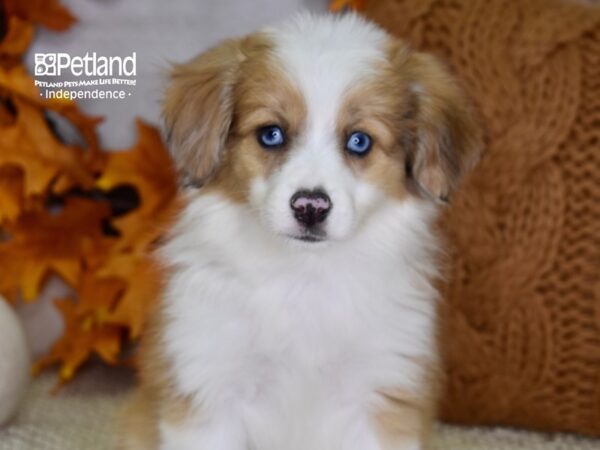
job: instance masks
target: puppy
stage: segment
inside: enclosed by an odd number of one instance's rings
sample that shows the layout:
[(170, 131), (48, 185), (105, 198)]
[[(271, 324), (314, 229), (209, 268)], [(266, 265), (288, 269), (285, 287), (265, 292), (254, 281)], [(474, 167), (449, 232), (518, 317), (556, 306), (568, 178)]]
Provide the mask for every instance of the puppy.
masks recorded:
[(436, 265), (438, 242), (431, 228), (439, 205), (445, 202), (477, 154), (476, 133), (463, 96), (445, 69), (433, 57), (409, 50), (405, 44), (355, 15), (340, 17), (302, 15), (282, 25), (224, 43), (173, 69), (163, 110), (174, 160), (184, 179), (183, 210), (159, 254), (169, 276), (143, 343), (141, 385), (125, 412), (121, 448), (133, 450), (426, 450), (434, 411), (439, 361), (436, 345)]

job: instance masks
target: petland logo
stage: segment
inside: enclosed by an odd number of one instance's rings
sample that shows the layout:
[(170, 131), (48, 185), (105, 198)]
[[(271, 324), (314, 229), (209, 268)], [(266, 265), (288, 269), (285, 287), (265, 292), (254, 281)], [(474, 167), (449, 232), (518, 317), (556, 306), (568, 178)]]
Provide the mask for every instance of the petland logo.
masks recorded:
[(34, 58), (35, 66), (34, 70), (35, 78), (35, 84), (40, 90), (40, 96), (49, 99), (124, 99), (132, 95), (131, 89), (136, 85), (137, 57), (136, 52), (124, 57), (116, 56), (98, 56), (96, 52), (87, 53), (83, 56), (72, 56), (66, 53), (35, 53)]
[(86, 53), (85, 56), (78, 56), (72, 57), (66, 53), (35, 53), (35, 76), (62, 76), (64, 71), (68, 71), (73, 76), (111, 76), (127, 77), (136, 76), (136, 51), (126, 57), (113, 56), (109, 57), (105, 56), (98, 56), (95, 51), (92, 54)]

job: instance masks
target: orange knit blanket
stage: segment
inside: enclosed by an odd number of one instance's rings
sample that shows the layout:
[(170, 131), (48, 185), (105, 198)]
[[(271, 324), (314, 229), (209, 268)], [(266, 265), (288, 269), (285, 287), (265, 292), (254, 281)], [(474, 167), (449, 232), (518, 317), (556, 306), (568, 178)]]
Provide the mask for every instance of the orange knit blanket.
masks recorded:
[(600, 7), (579, 0), (370, 0), (367, 15), (416, 47), (435, 52), (447, 61), (462, 80), (481, 115), (486, 137), (486, 149), (483, 159), (457, 195), (445, 219), (453, 252), (453, 264), (443, 312), (442, 344), (447, 363), (448, 383), (442, 408), (443, 418), (455, 422), (513, 425), (600, 434)]

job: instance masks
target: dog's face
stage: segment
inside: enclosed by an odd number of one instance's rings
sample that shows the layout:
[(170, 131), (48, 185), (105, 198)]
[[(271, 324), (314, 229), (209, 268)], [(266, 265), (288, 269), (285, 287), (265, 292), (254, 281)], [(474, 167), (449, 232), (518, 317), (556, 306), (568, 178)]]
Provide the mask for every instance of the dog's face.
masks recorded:
[(476, 134), (463, 97), (443, 67), (430, 56), (409, 51), (405, 45), (354, 15), (337, 20), (302, 17), (283, 27), (258, 33), (243, 39), (227, 41), (188, 63), (174, 68), (166, 98), (165, 117), (175, 160), (187, 183), (203, 185), (203, 192), (219, 191), (232, 201), (246, 205), (270, 231), (280, 236), (310, 243), (346, 240), (368, 222), (374, 211), (392, 201), (402, 202), (410, 196), (420, 196), (435, 201), (446, 200), (476, 155)]

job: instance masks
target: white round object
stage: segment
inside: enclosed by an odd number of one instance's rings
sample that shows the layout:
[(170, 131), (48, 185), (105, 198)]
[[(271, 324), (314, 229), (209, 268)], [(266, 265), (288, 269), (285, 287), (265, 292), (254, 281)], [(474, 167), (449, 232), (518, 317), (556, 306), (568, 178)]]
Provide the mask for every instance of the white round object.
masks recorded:
[(0, 297), (0, 426), (9, 420), (13, 415), (27, 388), (30, 378), (30, 356), (26, 338), (19, 319), (11, 307), (4, 298)]
[(52, 275), (45, 281), (44, 286), (34, 301), (26, 302), (21, 301), (17, 302), (14, 308), (19, 318), (25, 332), (29, 346), (30, 353), (33, 359), (39, 358), (49, 353), (52, 346), (59, 338), (62, 334), (64, 329), (64, 322), (62, 317), (55, 305), (54, 300), (58, 298), (74, 297), (74, 291), (63, 281), (58, 276)]

